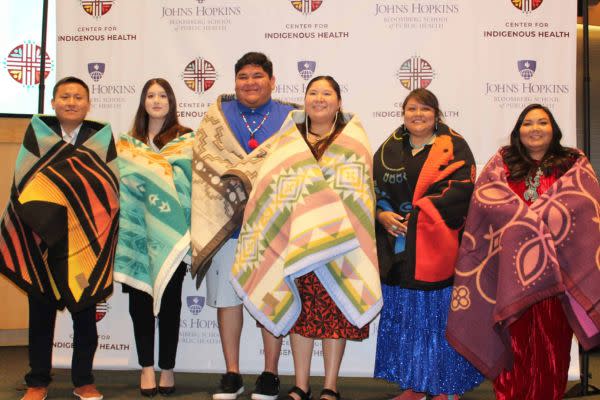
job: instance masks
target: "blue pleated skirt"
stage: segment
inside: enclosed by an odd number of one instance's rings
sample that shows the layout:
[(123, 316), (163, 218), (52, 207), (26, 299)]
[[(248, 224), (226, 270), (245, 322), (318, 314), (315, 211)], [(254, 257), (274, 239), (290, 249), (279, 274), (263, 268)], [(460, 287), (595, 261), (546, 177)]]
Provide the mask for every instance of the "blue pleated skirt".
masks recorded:
[(398, 384), (402, 390), (410, 389), (431, 394), (461, 394), (477, 386), (484, 380), (483, 376), (464, 358), (449, 345), (445, 337), (447, 318), (451, 297), (452, 287), (429, 291), (406, 289), (395, 286), (382, 285), (384, 303), (379, 323), (374, 376)]

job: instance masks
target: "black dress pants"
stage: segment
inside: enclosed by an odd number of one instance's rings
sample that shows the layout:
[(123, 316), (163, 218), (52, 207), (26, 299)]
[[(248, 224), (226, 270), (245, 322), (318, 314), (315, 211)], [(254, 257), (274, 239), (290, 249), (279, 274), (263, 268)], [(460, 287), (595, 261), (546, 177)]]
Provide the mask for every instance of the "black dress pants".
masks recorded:
[[(187, 270), (187, 265), (182, 262), (165, 288), (161, 301), (161, 306), (158, 316), (159, 348), (159, 360), (158, 365), (160, 369), (173, 369), (175, 365), (179, 334), (180, 321), (182, 284)], [(153, 312), (153, 300), (151, 295), (131, 287), (125, 288), (129, 295), (129, 311), (133, 325), (139, 364), (143, 367), (154, 366), (154, 360), (155, 318)]]
[[(55, 305), (34, 296), (29, 296), (29, 359), (31, 371), (24, 377), (28, 387), (47, 387), (52, 380), (50, 376), (55, 325), (57, 310)], [(73, 322), (73, 342), (71, 372), (72, 381), (75, 387), (86, 385), (94, 382), (92, 371), (93, 360), (98, 342), (98, 337), (95, 317), (97, 309), (93, 306), (71, 315)]]

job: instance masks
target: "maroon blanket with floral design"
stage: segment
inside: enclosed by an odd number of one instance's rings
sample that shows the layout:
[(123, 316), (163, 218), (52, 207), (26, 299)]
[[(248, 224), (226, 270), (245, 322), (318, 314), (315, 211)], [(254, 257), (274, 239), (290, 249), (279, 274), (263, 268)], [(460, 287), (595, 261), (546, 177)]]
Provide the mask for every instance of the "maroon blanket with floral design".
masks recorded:
[(493, 379), (504, 369), (512, 366), (509, 325), (534, 303), (551, 296), (560, 296), (570, 324), (582, 345), (587, 349), (600, 343), (600, 189), (597, 178), (588, 160), (582, 155), (573, 166), (529, 207), (509, 188), (501, 154), (497, 153), (487, 164), (477, 182), (471, 203), (457, 263), (452, 302), (448, 320), (447, 338), (455, 348), (489, 378)]

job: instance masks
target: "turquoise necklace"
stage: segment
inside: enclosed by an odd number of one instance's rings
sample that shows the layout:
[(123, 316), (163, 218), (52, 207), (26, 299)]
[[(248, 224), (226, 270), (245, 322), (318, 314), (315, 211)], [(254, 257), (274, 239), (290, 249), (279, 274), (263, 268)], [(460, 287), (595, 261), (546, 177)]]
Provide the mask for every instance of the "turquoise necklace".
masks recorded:
[(420, 145), (414, 145), (411, 139), (410, 133), (408, 136), (409, 142), (409, 143), (412, 149), (415, 150), (419, 150), (432, 143), (436, 136), (435, 132), (434, 134), (431, 135), (429, 139), (425, 141)]

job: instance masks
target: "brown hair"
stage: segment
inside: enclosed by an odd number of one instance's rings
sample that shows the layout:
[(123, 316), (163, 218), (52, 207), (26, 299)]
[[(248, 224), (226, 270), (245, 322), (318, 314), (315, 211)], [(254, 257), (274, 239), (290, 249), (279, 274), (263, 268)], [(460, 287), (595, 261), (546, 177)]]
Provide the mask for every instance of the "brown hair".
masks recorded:
[(163, 124), (159, 132), (153, 139), (154, 144), (159, 148), (161, 148), (170, 141), (182, 134), (192, 130), (179, 124), (176, 108), (176, 100), (174, 92), (170, 84), (164, 78), (154, 78), (147, 81), (143, 87), (137, 111), (135, 116), (131, 135), (135, 138), (148, 144), (148, 129), (149, 117), (145, 105), (146, 97), (149, 89), (153, 84), (157, 84), (165, 90), (169, 103), (169, 108)]

